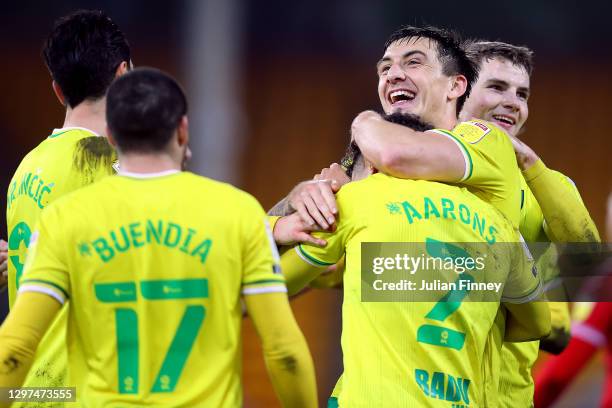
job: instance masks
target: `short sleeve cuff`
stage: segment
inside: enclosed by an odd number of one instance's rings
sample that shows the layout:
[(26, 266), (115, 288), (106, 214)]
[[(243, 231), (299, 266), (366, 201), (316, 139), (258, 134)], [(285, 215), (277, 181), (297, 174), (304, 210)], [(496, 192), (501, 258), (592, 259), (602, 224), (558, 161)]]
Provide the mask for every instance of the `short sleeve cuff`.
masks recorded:
[(462, 142), (449, 132), (441, 129), (434, 129), (430, 131), (435, 133), (446, 137), (453, 141), (459, 148), (463, 156), (465, 163), (465, 170), (462, 178), (457, 182), (462, 182), (470, 178), (472, 174), (473, 170), (473, 166), (471, 157), (468, 150), (465, 147)]
[(31, 292), (42, 293), (52, 297), (58, 301), (62, 306), (69, 298), (67, 291), (60, 286), (54, 283), (48, 281), (31, 279), (22, 280), (19, 288), (18, 293)]
[(542, 285), (539, 279), (537, 285), (530, 291), (526, 294), (521, 296), (513, 297), (515, 296), (502, 296), (501, 302), (515, 304), (521, 304), (531, 302), (539, 299), (542, 293)]
[(287, 290), (284, 279), (278, 278), (280, 279), (265, 279), (243, 283), (242, 292), (243, 295), (249, 295), (271, 293), (286, 293)]
[(336, 264), (323, 261), (306, 252), (306, 251), (301, 244), (295, 247), (295, 251), (302, 260), (311, 265), (316, 267), (323, 268)]

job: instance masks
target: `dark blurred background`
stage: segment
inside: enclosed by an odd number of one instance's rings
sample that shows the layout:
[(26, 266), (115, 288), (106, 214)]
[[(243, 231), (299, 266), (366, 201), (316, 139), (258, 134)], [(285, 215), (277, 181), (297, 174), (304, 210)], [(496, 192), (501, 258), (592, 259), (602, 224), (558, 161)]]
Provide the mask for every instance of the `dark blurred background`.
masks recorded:
[[(549, 166), (572, 177), (600, 230), (603, 226), (606, 198), (612, 183), (611, 145), (606, 125), (612, 114), (609, 101), (612, 94), (611, 3), (586, 1), (574, 2), (516, 0), (504, 3), (485, 0), (466, 2), (428, 2), (341, 0), (277, 1), (203, 0), (160, 2), (139, 0), (123, 1), (19, 1), (1, 5), (0, 28), (2, 95), (0, 102), (0, 129), (1, 141), (0, 182), (4, 192), (21, 158), (63, 122), (63, 109), (53, 97), (50, 78), (40, 56), (42, 42), (56, 18), (79, 8), (103, 8), (121, 27), (131, 43), (134, 64), (159, 67), (177, 77), (184, 85), (190, 101), (190, 121), (194, 152), (193, 171), (231, 182), (255, 195), (268, 209), (299, 181), (307, 179), (340, 157), (348, 140), (351, 120), (360, 111), (378, 107), (375, 66), (386, 37), (401, 24), (433, 24), (456, 29), (465, 35), (529, 46), (536, 54), (528, 128), (522, 138), (537, 151)], [(317, 369), (321, 402), (325, 400), (341, 370), (340, 335), (340, 292), (320, 291), (304, 295), (291, 304), (309, 341)], [(246, 321), (244, 347), (245, 407), (269, 407), (277, 404), (265, 371), (253, 327)], [(586, 387), (598, 387), (593, 370)], [(6, 220), (0, 216), (1, 237), (6, 235)], [(0, 322), (6, 307), (4, 298), (0, 310)], [(6, 196), (2, 194), (1, 205), (6, 208)]]

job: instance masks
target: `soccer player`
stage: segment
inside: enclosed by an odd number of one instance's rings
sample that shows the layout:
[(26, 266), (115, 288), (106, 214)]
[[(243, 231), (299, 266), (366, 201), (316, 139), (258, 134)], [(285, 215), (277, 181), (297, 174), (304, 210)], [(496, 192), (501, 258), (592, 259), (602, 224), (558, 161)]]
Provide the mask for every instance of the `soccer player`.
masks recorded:
[[(291, 294), (296, 292), (325, 267), (335, 263), (346, 253), (344, 286), (342, 345), (344, 364), (343, 385), (337, 400), (339, 407), (398, 407), (431, 406), (443, 401), (450, 406), (495, 406), (496, 389), (487, 389), (499, 368), (492, 357), (501, 345), (501, 338), (495, 343), (490, 340), (500, 302), (462, 302), (452, 290), (445, 296), (460, 300), (449, 303), (441, 299), (437, 304), (432, 302), (364, 302), (362, 296), (367, 279), (361, 272), (369, 267), (362, 265), (363, 242), (481, 242), (486, 245), (485, 238), (472, 223), (477, 217), (498, 232), (492, 242), (513, 242), (517, 240), (516, 230), (497, 210), (463, 188), (440, 183), (400, 179), (379, 173), (346, 185), (336, 194), (340, 216), (335, 233), (318, 233), (328, 244), (323, 248), (302, 243), (281, 257)], [(502, 299), (523, 302), (533, 299), (539, 284), (520, 248), (506, 258), (492, 266), (497, 281), (506, 283)], [(549, 329), (549, 311), (545, 302), (508, 305), (517, 325), (509, 324), (506, 335), (509, 340), (519, 341), (546, 335)], [(371, 166), (358, 159), (353, 175), (357, 180), (371, 174)], [(430, 272), (418, 270), (417, 275)]]
[[(81, 187), (114, 173), (112, 166), (116, 159), (115, 153), (104, 137), (98, 137), (105, 134), (105, 94), (111, 82), (130, 68), (130, 48), (122, 31), (107, 15), (100, 11), (79, 11), (59, 19), (44, 43), (43, 56), (52, 78), (52, 88), (60, 103), (67, 108), (63, 126), (55, 130), (22, 160), (11, 181), (8, 189), (7, 212), (9, 259), (8, 271), (9, 283), (9, 305), (14, 304), (32, 231), (43, 209), (56, 199)], [(29, 386), (59, 386), (65, 384), (66, 356), (64, 337), (66, 313), (62, 313), (41, 343), (35, 365), (24, 385)]]
[(265, 212), (253, 197), (231, 186), (181, 171), (188, 144), (187, 102), (184, 93), (172, 78), (154, 69), (138, 69), (116, 80), (109, 88), (106, 111), (109, 141), (117, 147), (121, 168), (120, 173), (71, 194), (46, 208), (33, 235), (30, 253), (15, 305), (0, 332), (0, 387), (19, 386), (28, 369), (38, 340), (65, 302), (69, 310), (68, 327), (69, 375), (84, 406), (130, 405), (235, 407), (241, 405), (240, 350), (241, 293), (263, 343), (264, 354), (273, 385), (284, 407), (317, 407), (313, 364), (304, 339), (292, 315), (273, 243), (265, 225)]
[[(385, 44), (383, 57), (377, 64), (379, 98), (385, 113), (410, 114), (438, 129), (428, 131), (416, 130), (387, 121), (380, 115), (371, 111), (361, 112), (352, 123), (352, 135), (366, 158), (380, 171), (397, 177), (428, 180), (462, 184), (484, 200), (493, 204), (508, 217), (513, 225), (518, 227), (520, 212), (519, 172), (511, 143), (504, 131), (495, 125), (479, 120), (457, 123), (457, 117), (477, 76), (475, 64), (467, 58), (456, 35), (445, 30), (431, 27), (422, 28), (406, 26), (393, 33)], [(300, 184), (269, 213), (273, 215), (283, 215), (297, 210), (305, 221), (327, 229), (335, 220), (333, 192), (328, 181), (320, 180)]]
[[(522, 171), (521, 184), (521, 208), (520, 231), (526, 242), (599, 242), (599, 234), (574, 184), (565, 175), (547, 168), (531, 148), (517, 139), (528, 117), (528, 100), (530, 92), (530, 78), (533, 68), (532, 51), (527, 48), (500, 42), (474, 41), (467, 45), (468, 56), (479, 65), (479, 76), (460, 114), (461, 119), (479, 118), (496, 124), (513, 137), (518, 163)], [(531, 370), (538, 356), (538, 346), (547, 351), (559, 354), (569, 341), (569, 312), (566, 303), (551, 302), (553, 331), (550, 337), (539, 342), (517, 343), (504, 343), (502, 351), (502, 368), (500, 376), (500, 407), (531, 406), (533, 402), (534, 386)], [(539, 260), (537, 268), (545, 281), (554, 277), (554, 248), (550, 248)]]
[[(550, 241), (563, 242), (590, 242), (599, 240), (598, 232), (586, 209), (574, 184), (564, 175), (546, 168), (537, 155), (524, 143), (513, 138), (519, 164), (524, 173), (521, 179), (521, 210), (520, 231), (528, 242)], [(477, 81), (461, 112), (460, 119), (467, 120), (474, 118), (483, 119), (496, 124), (513, 136), (520, 132), (528, 116), (528, 100), (530, 89), (530, 77), (533, 65), (532, 53), (529, 49), (504, 43), (479, 41), (470, 43), (467, 48), (470, 58), (478, 64), (480, 73)], [(530, 406), (533, 398), (533, 382), (530, 371), (538, 353), (538, 342), (532, 343), (505, 343), (503, 354), (503, 368), (501, 374), (501, 406), (515, 406), (520, 400), (520, 405)], [(569, 318), (566, 305), (562, 303), (551, 303), (554, 334), (541, 342), (543, 350), (559, 353), (568, 342)], [(324, 170), (324, 178), (336, 180), (341, 185), (343, 175), (336, 166)], [(539, 267), (540, 271), (548, 272), (551, 268), (547, 265), (550, 255), (540, 258)], [(537, 196), (531, 193), (532, 187)]]
[[(506, 216), (514, 227), (519, 228), (520, 174), (511, 142), (503, 130), (485, 121), (473, 120), (457, 124), (457, 117), (477, 75), (475, 64), (467, 57), (456, 36), (445, 30), (430, 27), (420, 28), (407, 26), (395, 31), (385, 43), (383, 58), (376, 64), (379, 77), (378, 94), (382, 107), (387, 114), (397, 113), (404, 114), (408, 122), (412, 116), (414, 125), (422, 121), (432, 125), (413, 129), (387, 121), (377, 113), (367, 111), (362, 113), (353, 121), (352, 134), (364, 155), (381, 172), (404, 178), (422, 179), (462, 184), (484, 201), (491, 203)], [(271, 215), (283, 215), (296, 210), (305, 222), (326, 229), (335, 221), (337, 210), (331, 182), (323, 179), (299, 184), (288, 196), (271, 210)]]

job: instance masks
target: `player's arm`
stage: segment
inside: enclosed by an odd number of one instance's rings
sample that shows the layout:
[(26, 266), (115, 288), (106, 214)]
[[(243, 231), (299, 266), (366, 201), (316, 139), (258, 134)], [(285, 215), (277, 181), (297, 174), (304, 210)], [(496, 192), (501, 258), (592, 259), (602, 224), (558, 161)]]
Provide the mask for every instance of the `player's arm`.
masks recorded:
[(511, 342), (520, 342), (537, 340), (542, 338), (548, 336), (551, 330), (550, 312), (547, 302), (543, 301), (534, 301), (522, 304), (504, 303), (504, 307), (507, 309), (506, 326), (504, 341)]
[[(14, 306), (0, 329), (0, 387), (16, 388), (21, 386), (31, 366), (35, 352), (41, 339), (61, 308), (61, 304), (54, 298), (44, 293), (24, 292), (19, 295)], [(1, 400), (0, 406), (4, 406)]]
[(550, 335), (540, 340), (540, 349), (556, 355), (561, 354), (568, 345), (571, 339), (570, 328), (571, 321), (567, 302), (547, 302), (551, 313), (551, 330)]
[(242, 291), (247, 311), (253, 320), (258, 333), (262, 341), (265, 360), (273, 385), (284, 407), (308, 407), (317, 405), (317, 397), (313, 363), (304, 339), (295, 321), (287, 300), (285, 280), (281, 272), (277, 250), (264, 211), (256, 200), (245, 193), (245, 197), (240, 214), (240, 224), (242, 231), (242, 258), (244, 267), (242, 273)]
[(283, 407), (300, 407), (309, 408), (318, 406), (315, 374), (312, 359), (305, 340), (296, 322), (288, 302), (287, 297), (284, 293), (269, 293), (264, 294), (244, 296), (248, 313), (253, 320), (257, 332), (262, 342), (264, 357), (268, 372), (276, 392)]
[(298, 245), (296, 247), (285, 252), (281, 257), (281, 266), (286, 280), (288, 295), (292, 296), (297, 294), (307, 287), (309, 283), (323, 273), (331, 264), (317, 264), (313, 261), (308, 262), (304, 260), (305, 255)]
[(548, 168), (531, 148), (517, 139), (511, 138), (516, 153), (517, 161), (529, 186), (542, 210), (547, 226), (547, 234), (552, 242), (600, 242), (599, 233), (585, 206), (575, 185), (564, 175)]
[(66, 258), (68, 225), (61, 217), (60, 204), (57, 202), (52, 204), (43, 211), (39, 222), (32, 233), (28, 254), (16, 302), (0, 332), (0, 387), (18, 387), (24, 380), (39, 342), (61, 307), (69, 297), (70, 287)]
[(276, 245), (280, 247), (285, 247), (292, 246), (297, 243), (310, 243), (314, 245), (323, 246), (327, 243), (322, 239), (314, 237), (311, 233), (315, 228), (306, 224), (298, 213), (294, 213), (290, 215), (281, 217), (273, 216), (268, 216), (268, 221), (270, 225)]
[[(270, 216), (285, 216), (293, 213), (297, 211), (305, 224), (311, 227), (315, 226), (319, 229), (323, 230), (328, 229), (330, 225), (334, 223), (337, 214), (336, 203), (334, 194), (345, 184), (351, 181), (344, 167), (336, 163), (332, 163), (329, 167), (323, 169), (320, 173), (315, 175), (311, 181), (307, 181), (300, 183), (291, 191), (289, 195), (274, 206), (268, 213)], [(346, 154), (343, 160), (348, 160)]]
[(322, 289), (343, 289), (343, 281), (345, 269), (345, 258), (343, 258), (333, 266), (328, 268), (324, 273), (322, 273), (308, 284), (309, 288)]
[(537, 340), (549, 335), (551, 330), (551, 315), (547, 302), (542, 297), (542, 286), (540, 278), (535, 267), (533, 258), (522, 238), (518, 236), (521, 242), (511, 243), (499, 243), (510, 250), (510, 264), (511, 270), (506, 281), (501, 301), (507, 311), (504, 341), (513, 342), (519, 342)]
[(443, 135), (429, 131), (424, 132), (416, 131), (407, 127), (386, 121), (378, 113), (371, 111), (365, 111), (358, 115), (352, 123), (352, 136), (366, 158), (380, 171), (396, 177), (437, 181), (456, 182), (465, 178), (466, 170), (466, 161), (465, 156), (457, 142)]
[(348, 190), (344, 189), (338, 193), (338, 205), (342, 212), (342, 218), (338, 223), (334, 232), (320, 231), (313, 234), (315, 238), (327, 242), (324, 247), (313, 245), (309, 243), (299, 244), (292, 249), (285, 252), (281, 258), (281, 265), (287, 284), (288, 291), (291, 296), (298, 293), (317, 277), (342, 260), (345, 252), (345, 246), (353, 232), (355, 227), (351, 209), (346, 205), (354, 199)]

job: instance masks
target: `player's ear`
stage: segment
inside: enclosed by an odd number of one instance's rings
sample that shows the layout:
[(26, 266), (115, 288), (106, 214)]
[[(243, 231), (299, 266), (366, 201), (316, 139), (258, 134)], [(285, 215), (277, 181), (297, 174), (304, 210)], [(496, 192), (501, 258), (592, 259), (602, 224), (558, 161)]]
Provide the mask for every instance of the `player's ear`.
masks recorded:
[(189, 127), (188, 120), (186, 115), (184, 115), (179, 123), (179, 125), (177, 131), (178, 142), (179, 146), (183, 146), (188, 144), (189, 140)]
[(467, 89), (467, 80), (465, 76), (461, 75), (456, 75), (451, 77), (450, 88), (449, 92), (448, 97), (451, 100), (457, 99), (463, 95), (464, 95)]
[(120, 63), (116, 70), (115, 77), (116, 78), (121, 77), (119, 76), (123, 75), (129, 71), (131, 62), (131, 60), (129, 64), (127, 61), (124, 61)]
[(52, 86), (53, 90), (61, 105), (65, 107), (67, 106), (63, 92), (60, 87), (54, 79), (52, 82)]
[(106, 126), (106, 135), (108, 142), (112, 147), (116, 149), (116, 145), (117, 147), (116, 141), (110, 130), (108, 126)]

